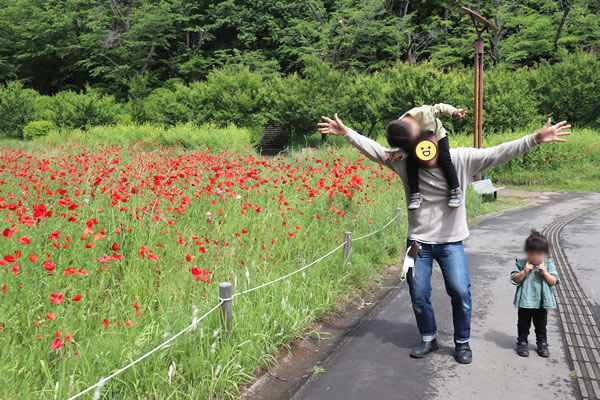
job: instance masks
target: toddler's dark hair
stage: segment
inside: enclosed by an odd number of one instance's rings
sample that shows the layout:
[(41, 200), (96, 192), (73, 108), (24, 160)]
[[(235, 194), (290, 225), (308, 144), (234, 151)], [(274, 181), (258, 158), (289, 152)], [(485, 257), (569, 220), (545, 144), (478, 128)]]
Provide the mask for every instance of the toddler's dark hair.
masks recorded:
[(549, 252), (550, 247), (548, 239), (544, 235), (533, 229), (530, 234), (525, 243), (525, 251), (542, 251), (546, 253), (550, 253)]
[(386, 127), (386, 138), (390, 147), (400, 148), (409, 153), (412, 151), (412, 145), (413, 143), (410, 131), (410, 125), (400, 120), (392, 120)]

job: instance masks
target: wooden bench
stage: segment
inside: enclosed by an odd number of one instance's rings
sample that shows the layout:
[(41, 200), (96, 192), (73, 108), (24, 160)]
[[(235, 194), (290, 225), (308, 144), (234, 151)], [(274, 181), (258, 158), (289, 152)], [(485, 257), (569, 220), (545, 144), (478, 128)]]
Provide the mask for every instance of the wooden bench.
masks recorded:
[(484, 195), (488, 195), (493, 193), (495, 200), (497, 197), (497, 191), (504, 189), (506, 187), (495, 187), (490, 179), (483, 179), (483, 180), (472, 182), (472, 186), (475, 191), (479, 194)]

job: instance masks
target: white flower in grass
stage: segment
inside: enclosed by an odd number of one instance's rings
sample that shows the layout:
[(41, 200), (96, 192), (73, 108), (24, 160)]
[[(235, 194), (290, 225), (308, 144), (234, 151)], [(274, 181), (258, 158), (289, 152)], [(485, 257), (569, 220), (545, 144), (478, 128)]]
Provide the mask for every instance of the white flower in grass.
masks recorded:
[(74, 389), (74, 375), (71, 375), (70, 378), (70, 382), (69, 387), (70, 385), (70, 390), (73, 391)]
[(249, 284), (250, 286), (250, 274), (248, 269), (246, 265), (245, 267), (245, 272), (248, 286)]
[(220, 328), (216, 329), (213, 333), (213, 338), (215, 337), (220, 333), (221, 329), (222, 328)]
[(288, 289), (292, 288), (291, 287), (291, 283), (289, 279), (288, 278), (287, 283)]
[(239, 200), (240, 198), (241, 200), (241, 195), (238, 194), (235, 198)]
[(169, 367), (168, 374), (169, 384), (173, 383), (172, 382), (172, 377), (176, 369), (176, 364), (174, 359)]
[(198, 308), (195, 306), (194, 306), (192, 318), (193, 326), (192, 330), (196, 330), (197, 326), (198, 314)]
[(237, 287), (237, 277), (234, 273), (233, 275), (234, 281), (234, 285), (232, 286)]
[(170, 332), (169, 331), (165, 331), (163, 335), (164, 339), (166, 339), (171, 336)]
[(285, 310), (286, 306), (286, 298), (282, 298), (282, 309)]
[(55, 390), (54, 399), (56, 400), (57, 398), (58, 391), (59, 387), (59, 381), (57, 381), (55, 385)]
[(216, 348), (217, 344), (218, 343), (214, 342), (213, 343), (211, 346), (210, 352), (213, 354), (216, 352)]
[(100, 380), (99, 384), (96, 389), (94, 393), (93, 400), (99, 400), (101, 395), (101, 390), (104, 385), (107, 382), (103, 379), (105, 378), (103, 376)]
[(304, 271), (303, 270), (302, 275), (303, 280), (306, 280), (306, 275)]
[(274, 320), (273, 326), (276, 327), (278, 326), (278, 321), (276, 320)]
[(215, 372), (215, 377), (217, 377), (221, 371), (222, 367), (220, 364), (217, 367), (217, 368)]
[(200, 337), (203, 338), (204, 336), (203, 328), (200, 328)]

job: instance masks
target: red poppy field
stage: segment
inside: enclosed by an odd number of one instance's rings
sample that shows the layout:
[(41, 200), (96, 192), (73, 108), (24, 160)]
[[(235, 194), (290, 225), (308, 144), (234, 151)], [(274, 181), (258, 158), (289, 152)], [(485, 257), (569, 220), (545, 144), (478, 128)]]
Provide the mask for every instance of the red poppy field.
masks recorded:
[[(22, 148), (0, 147), (0, 206), (3, 214), (0, 273), (0, 398), (69, 398), (132, 361), (182, 329), (218, 303), (218, 282), (232, 282), (235, 293), (253, 287), (304, 266), (343, 242), (345, 230), (360, 236), (375, 230), (394, 217), (396, 207), (403, 206), (401, 181), (390, 171), (368, 161), (354, 149), (322, 150), (311, 154), (267, 160), (248, 153), (191, 152), (178, 148), (149, 149), (139, 145), (38, 145)], [(404, 229), (392, 224), (385, 231), (354, 244), (352, 264), (346, 267), (341, 251), (297, 275), (234, 300), (234, 332), (220, 332), (219, 313), (214, 313), (169, 345), (105, 384), (98, 392), (101, 398), (226, 398), (236, 396), (239, 384), (250, 381), (257, 366), (271, 362), (277, 349), (302, 333), (306, 326), (375, 274), (381, 263), (400, 251)]]

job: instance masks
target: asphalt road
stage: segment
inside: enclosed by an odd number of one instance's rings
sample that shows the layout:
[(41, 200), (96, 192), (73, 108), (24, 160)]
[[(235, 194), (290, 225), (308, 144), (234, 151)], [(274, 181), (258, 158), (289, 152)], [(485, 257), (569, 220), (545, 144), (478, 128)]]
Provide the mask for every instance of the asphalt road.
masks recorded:
[(561, 244), (571, 266), (579, 282), (590, 301), (596, 320), (600, 321), (600, 210), (598, 210), (578, 218), (568, 224), (563, 230), (561, 238)]
[[(382, 304), (375, 308), (350, 341), (323, 365), (324, 371), (304, 385), (292, 399), (364, 400), (391, 399), (528, 399), (535, 398), (558, 399), (577, 399), (576, 386), (571, 376), (567, 355), (556, 310), (549, 312), (548, 333), (551, 355), (549, 359), (539, 358), (533, 350), (529, 358), (520, 358), (515, 352), (517, 314), (512, 304), (514, 288), (509, 281), (509, 274), (513, 267), (515, 258), (520, 256), (524, 241), (532, 227), (541, 230), (559, 217), (600, 203), (600, 193), (579, 194), (551, 194), (540, 200), (547, 202), (531, 208), (510, 212), (484, 221), (471, 231), (471, 236), (465, 242), (472, 282), (473, 312), (471, 347), (474, 353), (474, 362), (469, 365), (458, 365), (451, 356), (453, 349), (450, 299), (446, 294), (439, 268), (434, 269), (432, 298), (438, 324), (438, 341), (442, 348), (422, 361), (409, 358), (410, 349), (419, 339), (405, 283), (394, 289)], [(600, 273), (596, 272), (600, 259), (599, 237), (600, 212), (595, 212), (570, 223), (562, 234), (566, 254), (578, 278), (597, 310), (600, 303)], [(535, 349), (533, 334), (530, 340), (531, 350)]]

